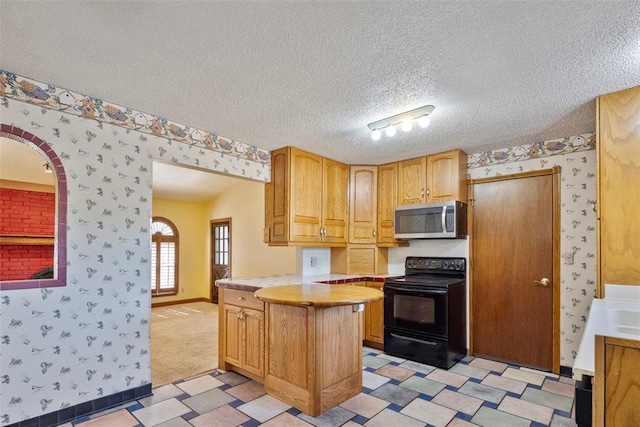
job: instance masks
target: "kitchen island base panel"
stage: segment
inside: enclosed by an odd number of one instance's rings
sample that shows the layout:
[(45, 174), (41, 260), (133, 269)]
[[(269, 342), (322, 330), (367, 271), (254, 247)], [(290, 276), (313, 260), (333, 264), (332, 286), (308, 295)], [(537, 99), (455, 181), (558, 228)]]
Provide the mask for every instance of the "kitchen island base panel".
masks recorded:
[(325, 307), (284, 305), (267, 302), (266, 307), (267, 353), (265, 385), (267, 393), (314, 417), (360, 393), (362, 389), (362, 342), (361, 329), (362, 315), (357, 305), (345, 305)]

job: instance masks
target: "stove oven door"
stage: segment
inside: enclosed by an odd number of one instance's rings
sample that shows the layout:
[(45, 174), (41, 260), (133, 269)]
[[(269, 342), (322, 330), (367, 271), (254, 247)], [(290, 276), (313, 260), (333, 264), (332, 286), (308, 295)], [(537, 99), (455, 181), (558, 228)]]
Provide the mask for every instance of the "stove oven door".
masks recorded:
[(386, 282), (384, 286), (384, 325), (398, 330), (412, 331), (418, 333), (447, 337), (447, 288), (430, 288), (418, 285), (404, 284), (395, 284)]

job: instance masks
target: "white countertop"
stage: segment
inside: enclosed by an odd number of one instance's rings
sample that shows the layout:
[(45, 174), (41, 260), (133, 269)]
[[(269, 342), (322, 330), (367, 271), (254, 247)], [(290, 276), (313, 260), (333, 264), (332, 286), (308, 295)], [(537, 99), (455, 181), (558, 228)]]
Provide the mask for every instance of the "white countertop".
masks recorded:
[[(627, 339), (640, 340), (640, 335), (633, 333), (626, 333), (621, 330), (617, 322), (616, 310), (622, 310), (640, 312), (640, 286), (606, 285), (605, 290), (606, 299), (594, 299), (591, 304), (589, 315), (573, 367), (573, 379), (582, 380), (582, 375), (595, 376), (595, 335), (602, 335)], [(640, 323), (634, 326), (640, 327)]]
[(357, 275), (331, 274), (324, 274), (320, 275), (281, 275), (262, 277), (237, 278), (221, 279), (216, 281), (216, 285), (220, 287), (225, 287), (248, 288), (256, 288), (254, 289), (269, 287), (296, 284), (310, 284), (314, 283), (337, 284), (349, 283), (360, 280), (371, 280), (382, 281), (388, 277), (397, 277), (402, 275), (394, 274), (381, 274), (375, 275), (361, 274)]

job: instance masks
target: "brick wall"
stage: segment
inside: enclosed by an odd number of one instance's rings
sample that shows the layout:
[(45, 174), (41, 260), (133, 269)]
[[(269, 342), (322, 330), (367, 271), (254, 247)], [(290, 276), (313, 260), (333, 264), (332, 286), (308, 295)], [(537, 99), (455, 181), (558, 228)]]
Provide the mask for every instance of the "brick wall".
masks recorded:
[[(1, 188), (0, 193), (0, 235), (6, 235), (53, 236), (55, 228), (55, 193), (49, 193)], [(0, 280), (20, 280), (27, 279), (36, 272), (42, 269), (53, 265), (54, 245), (0, 245)]]

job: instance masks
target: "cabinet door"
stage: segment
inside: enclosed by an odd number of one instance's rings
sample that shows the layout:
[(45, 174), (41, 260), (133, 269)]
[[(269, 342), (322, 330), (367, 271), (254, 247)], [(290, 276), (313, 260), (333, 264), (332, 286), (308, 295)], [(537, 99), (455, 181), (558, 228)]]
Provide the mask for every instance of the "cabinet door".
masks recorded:
[(264, 378), (264, 312), (250, 309), (244, 309), (244, 314), (243, 318), (244, 326), (244, 352), (243, 368), (247, 371)]
[[(383, 315), (384, 299), (368, 303), (367, 304), (365, 310), (365, 339), (374, 342), (383, 343), (384, 339), (384, 317)], [(374, 288), (381, 290), (383, 286), (383, 282), (366, 282), (366, 287)]]
[(627, 339), (595, 335), (595, 381), (593, 391), (593, 420), (595, 426), (637, 426), (640, 419), (640, 373), (637, 366), (640, 359), (640, 341)]
[(242, 366), (242, 332), (243, 326), (240, 313), (242, 309), (239, 307), (225, 304), (224, 307), (225, 331), (225, 361), (236, 366)]
[(638, 212), (640, 204), (640, 86), (630, 89), (598, 97), (598, 121), (597, 125), (598, 147), (598, 187), (599, 233), (599, 295), (603, 297), (604, 283), (632, 285), (640, 284), (640, 219)]
[(377, 216), (377, 166), (350, 166), (349, 205), (349, 243), (376, 243)]
[(397, 202), (397, 163), (392, 163), (378, 166), (378, 200), (377, 223), (377, 243), (395, 243), (394, 232), (394, 213)]
[(269, 234), (269, 242), (287, 242), (289, 239), (289, 152), (287, 147), (273, 151), (271, 159), (271, 182), (265, 190), (265, 214), (268, 219), (267, 225)]
[(289, 183), (291, 187), (290, 196), (290, 224), (289, 237), (291, 242), (307, 242), (312, 243), (321, 241), (322, 186), (323, 158), (319, 156), (296, 149), (291, 147), (290, 174), (291, 179)]
[(426, 181), (426, 157), (411, 159), (398, 162), (398, 205), (404, 205), (426, 203), (425, 191)]
[(426, 202), (432, 202), (454, 200), (459, 200), (467, 203), (466, 188), (466, 179), (467, 157), (465, 153), (460, 150), (454, 150), (446, 152), (427, 156), (427, 181)]
[(329, 243), (347, 243), (348, 195), (349, 170), (347, 165), (328, 159), (323, 159), (322, 187), (306, 187), (308, 192), (311, 194), (318, 192), (308, 189), (318, 188), (322, 188), (323, 197), (322, 202), (322, 226), (324, 230), (322, 234), (322, 241)]

